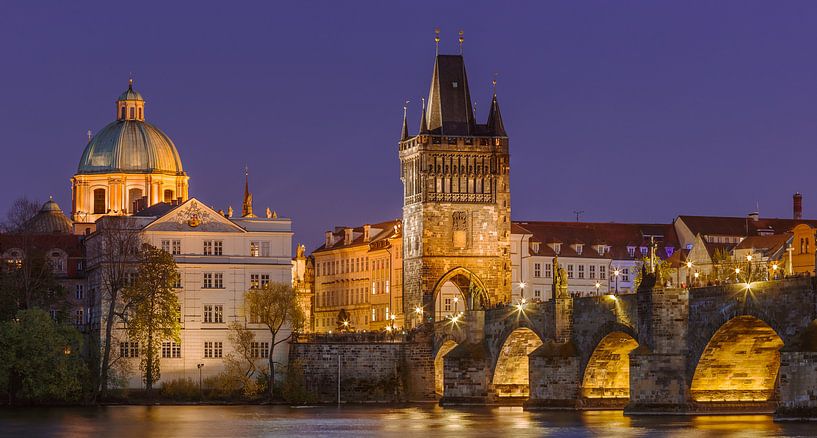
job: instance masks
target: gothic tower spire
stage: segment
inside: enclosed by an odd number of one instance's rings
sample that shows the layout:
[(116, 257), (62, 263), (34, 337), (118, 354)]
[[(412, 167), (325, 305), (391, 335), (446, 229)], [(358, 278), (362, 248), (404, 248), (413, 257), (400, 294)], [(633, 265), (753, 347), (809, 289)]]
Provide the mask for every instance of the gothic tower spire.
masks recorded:
[(242, 217), (256, 217), (253, 213), (252, 206), (252, 195), (249, 190), (248, 185), (248, 169), (245, 165), (245, 181), (244, 194), (242, 206)]
[(407, 107), (408, 101), (406, 101), (403, 108), (403, 123), (401, 135), (401, 141), (408, 139), (409, 135), (408, 133), (407, 114)]

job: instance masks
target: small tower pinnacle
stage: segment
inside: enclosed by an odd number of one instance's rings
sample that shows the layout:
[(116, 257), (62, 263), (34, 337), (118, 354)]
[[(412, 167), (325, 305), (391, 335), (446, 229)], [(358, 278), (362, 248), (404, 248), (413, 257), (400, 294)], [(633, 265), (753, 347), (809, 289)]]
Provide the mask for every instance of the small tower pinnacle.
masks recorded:
[(409, 133), (408, 135), (407, 114), (407, 106), (410, 101), (406, 100), (403, 107), (403, 123), (401, 135), (401, 140), (405, 140), (408, 139)]
[(423, 97), (421, 98), (422, 102), (421, 120), (419, 132), (423, 134), (428, 132), (428, 129), (426, 117), (426, 111), (425, 98)]
[(462, 30), (459, 31), (459, 36), (458, 40), (459, 44), (459, 54), (462, 55), (463, 53), (464, 31)]
[(436, 29), (435, 27), (435, 56), (439, 54), (440, 31), (439, 27), (438, 26)]

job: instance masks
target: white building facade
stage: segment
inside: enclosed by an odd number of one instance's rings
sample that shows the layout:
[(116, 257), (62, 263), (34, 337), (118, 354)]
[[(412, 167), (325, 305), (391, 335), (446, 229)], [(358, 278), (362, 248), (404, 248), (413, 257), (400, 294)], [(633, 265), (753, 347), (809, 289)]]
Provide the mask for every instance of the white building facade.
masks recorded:
[[(253, 348), (260, 367), (266, 367), (271, 345), (269, 332), (266, 327), (253, 322), (245, 310), (244, 292), (269, 282), (291, 283), (291, 220), (283, 218), (255, 217), (229, 218), (192, 198), (179, 205), (159, 204), (129, 217), (106, 216), (96, 224), (104, 228), (106, 221), (127, 221), (140, 229), (144, 241), (169, 252), (174, 256), (180, 275), (178, 291), (181, 308), (181, 343), (165, 341), (161, 350), (161, 382), (182, 378), (198, 379), (200, 370), (204, 378), (216, 375), (224, 370), (223, 359), (234, 350), (228, 338), (228, 323), (237, 322), (254, 331), (257, 345)], [(139, 367), (140, 348), (128, 339), (124, 324), (117, 322), (111, 355), (127, 362), (128, 375), (127, 386), (133, 388), (143, 387)], [(95, 251), (95, 240), (102, 239), (97, 232), (87, 237), (89, 286), (96, 298), (95, 308), (104, 310), (108, 307), (102, 301), (102, 266)], [(287, 362), (288, 344), (282, 343), (274, 350), (274, 360), (282, 364)], [(106, 315), (95, 311), (93, 323), (103, 337)], [(291, 332), (287, 329), (278, 335), (285, 338)]]

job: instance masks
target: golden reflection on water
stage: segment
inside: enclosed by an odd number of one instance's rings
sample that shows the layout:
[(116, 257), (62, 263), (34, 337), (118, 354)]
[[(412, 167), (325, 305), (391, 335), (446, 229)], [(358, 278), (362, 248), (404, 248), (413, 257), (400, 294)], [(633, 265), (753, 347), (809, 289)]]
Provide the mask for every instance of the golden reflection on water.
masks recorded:
[(692, 419), (693, 429), (726, 432), (734, 432), (739, 435), (745, 436), (750, 433), (757, 436), (767, 436), (782, 432), (780, 425), (774, 422), (771, 416), (767, 415), (717, 415), (713, 416), (697, 416)]

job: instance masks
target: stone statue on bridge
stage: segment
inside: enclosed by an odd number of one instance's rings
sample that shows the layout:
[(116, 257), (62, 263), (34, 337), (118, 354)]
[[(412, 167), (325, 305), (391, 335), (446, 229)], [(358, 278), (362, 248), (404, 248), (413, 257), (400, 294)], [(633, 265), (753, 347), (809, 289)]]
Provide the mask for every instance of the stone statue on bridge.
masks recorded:
[(552, 295), (555, 298), (565, 298), (569, 297), (568, 286), (568, 275), (564, 268), (560, 267), (558, 260), (558, 256), (555, 256), (553, 262), (553, 272)]

